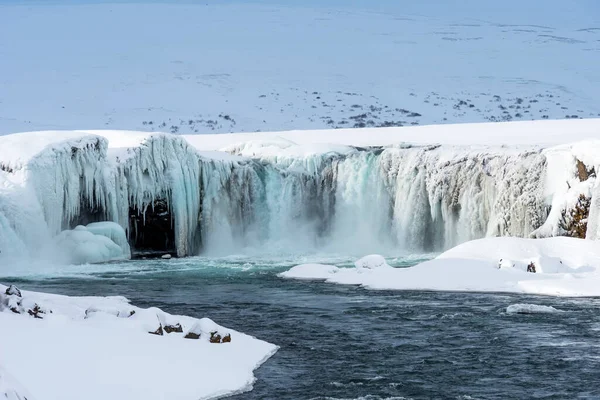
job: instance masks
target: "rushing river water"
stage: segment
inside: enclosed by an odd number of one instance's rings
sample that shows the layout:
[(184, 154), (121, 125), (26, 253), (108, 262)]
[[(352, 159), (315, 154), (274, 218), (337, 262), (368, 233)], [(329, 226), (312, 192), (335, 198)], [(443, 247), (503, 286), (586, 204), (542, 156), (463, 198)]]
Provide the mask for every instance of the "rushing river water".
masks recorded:
[[(253, 391), (237, 395), (234, 399), (514, 399), (534, 398), (549, 399), (600, 398), (600, 299), (566, 299), (547, 297), (501, 294), (426, 292), (374, 292), (355, 287), (285, 280), (277, 277), (277, 273), (308, 259), (262, 259), (232, 258), (224, 259), (192, 258), (180, 260), (144, 260), (66, 270), (52, 276), (5, 277), (27, 289), (73, 295), (124, 295), (140, 307), (158, 306), (168, 312), (199, 317), (207, 316), (224, 325), (279, 345), (281, 349), (256, 372), (257, 381)], [(517, 302), (552, 306), (565, 312), (542, 314), (507, 314), (506, 307)], [(415, 258), (393, 260), (395, 266), (404, 266), (416, 262)], [(325, 261), (348, 264), (349, 260), (331, 258)]]

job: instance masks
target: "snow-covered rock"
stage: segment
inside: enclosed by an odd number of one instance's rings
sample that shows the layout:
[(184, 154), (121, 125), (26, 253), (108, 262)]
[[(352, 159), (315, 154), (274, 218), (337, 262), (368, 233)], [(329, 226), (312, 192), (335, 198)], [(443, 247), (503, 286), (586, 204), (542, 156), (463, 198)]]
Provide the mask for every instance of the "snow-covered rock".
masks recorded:
[[(0, 310), (0, 394), (0, 398), (15, 400), (34, 399), (87, 400), (170, 399), (193, 400), (218, 397), (250, 389), (254, 379), (252, 372), (277, 350), (276, 346), (221, 326), (206, 318), (200, 319), (168, 314), (157, 308), (144, 309), (131, 305), (124, 297), (71, 297), (22, 291), (22, 306), (27, 307), (37, 303), (45, 312), (37, 317), (27, 313), (14, 313), (8, 309)], [(215, 331), (231, 338), (230, 342), (220, 345), (210, 344), (210, 333)], [(200, 340), (186, 340), (183, 333), (199, 325)], [(23, 391), (7, 378), (6, 370), (34, 397)], [(0, 300), (9, 296), (4, 294), (7, 287), (0, 285)], [(148, 333), (162, 326), (162, 336)], [(180, 329), (168, 330), (163, 327), (178, 325)], [(167, 368), (161, 367), (164, 360), (169, 360)], [(24, 354), (23, 349), (36, 348)], [(103, 372), (100, 380), (98, 370)], [(149, 385), (142, 382), (154, 382)]]
[[(542, 239), (503, 238), (490, 238), (471, 241), (458, 246), (429, 261), (408, 268), (378, 268), (370, 270), (355, 268), (342, 268), (323, 266), (297, 266), (281, 274), (282, 278), (323, 280), (329, 283), (359, 285), (370, 289), (387, 290), (434, 290), (526, 293), (562, 296), (600, 296), (600, 247), (596, 241), (562, 237)], [(526, 272), (528, 264), (533, 261), (536, 266), (537, 273)]]
[(326, 280), (330, 278), (332, 274), (337, 273), (340, 269), (335, 266), (320, 264), (304, 264), (293, 267), (289, 270), (278, 275), (285, 278), (304, 280)]
[(359, 259), (355, 263), (356, 268), (365, 268), (372, 269), (382, 267), (389, 267), (384, 257), (380, 255), (375, 254), (371, 255), (368, 255)]

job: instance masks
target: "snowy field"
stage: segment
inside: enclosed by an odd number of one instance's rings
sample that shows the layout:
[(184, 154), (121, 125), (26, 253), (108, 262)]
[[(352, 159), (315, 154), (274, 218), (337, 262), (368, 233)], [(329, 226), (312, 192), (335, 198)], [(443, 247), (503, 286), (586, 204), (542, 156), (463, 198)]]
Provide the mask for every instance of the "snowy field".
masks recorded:
[(0, 11), (0, 134), (47, 129), (120, 129), (173, 132), (186, 134), (408, 125), (542, 119), (587, 118), (600, 115), (600, 69), (600, 3), (590, 0), (477, 1), (448, 2), (444, 0), (407, 1), (331, 0), (276, 1), (209, 0), (197, 4), (187, 1), (31, 1), (1, 0)]
[[(504, 238), (490, 238), (471, 241), (458, 246), (433, 259), (408, 268), (391, 268), (382, 256), (372, 255), (357, 261), (355, 268), (340, 268), (331, 265), (311, 264), (299, 265), (279, 275), (283, 278), (306, 280), (320, 280), (330, 283), (350, 285), (359, 285), (369, 289), (386, 290), (429, 290), (521, 293), (558, 296), (600, 296), (600, 247), (596, 241), (568, 238), (540, 239)], [(535, 273), (527, 272), (527, 265), (534, 263), (536, 269)], [(514, 309), (513, 312), (525, 312), (529, 310)]]

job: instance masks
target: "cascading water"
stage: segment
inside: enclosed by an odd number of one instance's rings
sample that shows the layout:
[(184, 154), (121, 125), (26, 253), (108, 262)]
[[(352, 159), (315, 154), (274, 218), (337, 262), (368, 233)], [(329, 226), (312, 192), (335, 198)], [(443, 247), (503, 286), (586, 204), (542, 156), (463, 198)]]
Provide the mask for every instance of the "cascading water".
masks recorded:
[[(119, 224), (126, 229), (135, 250), (137, 236), (146, 220), (168, 212), (168, 217), (154, 224), (162, 229), (171, 224), (174, 251), (180, 256), (208, 253), (226, 254), (243, 251), (299, 253), (319, 250), (359, 254), (397, 249), (421, 251), (440, 250), (468, 240), (487, 236), (506, 235), (526, 237), (545, 222), (548, 213), (544, 190), (546, 158), (542, 151), (430, 146), (399, 146), (383, 148), (345, 148), (306, 155), (275, 155), (244, 157), (206, 155), (197, 151), (181, 137), (154, 134), (138, 147), (130, 149), (108, 149), (106, 138), (88, 136), (54, 146), (12, 173), (24, 173), (29, 176), (20, 190), (32, 190), (36, 195), (43, 220), (36, 222), (52, 236), (80, 221), (83, 213)], [(39, 228), (22, 226), (7, 209), (15, 206), (6, 195), (0, 202), (0, 221), (6, 241), (19, 237), (31, 249), (31, 231)], [(229, 149), (236, 155), (247, 155), (247, 147)], [(146, 239), (153, 233), (145, 230), (145, 243), (155, 243)]]

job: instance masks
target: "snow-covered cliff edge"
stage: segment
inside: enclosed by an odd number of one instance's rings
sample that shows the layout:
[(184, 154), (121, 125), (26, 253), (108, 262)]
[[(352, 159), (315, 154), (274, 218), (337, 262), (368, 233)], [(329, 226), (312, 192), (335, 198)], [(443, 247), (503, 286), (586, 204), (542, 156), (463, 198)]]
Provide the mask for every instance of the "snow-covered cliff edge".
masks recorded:
[[(551, 236), (561, 234), (561, 218), (581, 194), (591, 198), (587, 237), (596, 238), (600, 235), (600, 189), (594, 173), (600, 168), (600, 139), (600, 119), (514, 123), (479, 124), (407, 128), (184, 136), (120, 131), (34, 132), (0, 136), (0, 256), (46, 251), (48, 240), (64, 230), (99, 221), (114, 221), (126, 231), (134, 250), (153, 249), (183, 256), (206, 252), (226, 252), (261, 246), (288, 251), (324, 248), (342, 251), (370, 252), (392, 247), (432, 250), (444, 249), (468, 240), (489, 236)], [(586, 169), (584, 180), (581, 175), (581, 163)]]

